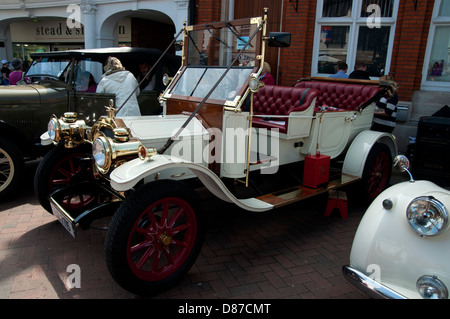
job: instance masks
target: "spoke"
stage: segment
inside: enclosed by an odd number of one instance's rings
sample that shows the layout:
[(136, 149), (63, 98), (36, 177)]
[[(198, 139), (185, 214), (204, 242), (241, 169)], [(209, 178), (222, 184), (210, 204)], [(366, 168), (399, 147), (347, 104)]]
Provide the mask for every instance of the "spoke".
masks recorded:
[(70, 181), (70, 177), (63, 179), (56, 179), (52, 180), (52, 184), (60, 184), (65, 185), (69, 183)]
[(171, 244), (172, 244), (179, 247), (186, 248), (188, 246), (186, 242), (185, 241), (181, 241), (174, 239), (173, 238)]
[(145, 264), (152, 254), (153, 254), (154, 250), (153, 246), (150, 246), (143, 255), (140, 259), (136, 265), (137, 268), (140, 269), (142, 268), (144, 264)]
[(73, 175), (74, 172), (76, 172), (74, 163), (73, 158), (69, 158), (71, 159), (68, 159), (68, 163), (70, 168), (70, 173)]
[(155, 253), (153, 259), (152, 267), (152, 271), (156, 273), (158, 271), (158, 267), (160, 259), (161, 252), (159, 251), (155, 251)]
[(73, 174), (73, 170), (69, 171), (65, 169), (60, 166), (59, 166), (56, 171), (60, 173), (64, 176), (68, 178), (70, 178)]
[(174, 263), (173, 257), (171, 253), (170, 254), (170, 250), (169, 247), (165, 247), (163, 250), (163, 252), (167, 260), (167, 264), (169, 265), (173, 265)]
[(134, 230), (138, 233), (146, 236), (149, 236), (149, 233), (148, 229), (145, 229), (141, 227), (138, 227)]
[(133, 253), (144, 248), (151, 247), (152, 241), (153, 240), (147, 240), (147, 239), (143, 241), (142, 242), (135, 245), (131, 247), (130, 251)]
[(157, 221), (153, 212), (152, 207), (150, 207), (149, 209), (148, 207), (146, 214), (148, 217), (152, 225), (157, 225)]
[(8, 171), (0, 171), (0, 176), (5, 176), (6, 180), (8, 177), (10, 172)]
[(172, 229), (171, 231), (171, 235), (174, 235), (180, 232), (189, 228), (191, 228), (192, 225), (189, 223), (185, 223), (187, 224), (184, 224)]
[(169, 209), (169, 202), (166, 202), (163, 207), (163, 211), (159, 225), (162, 227), (167, 224), (168, 213)]
[(183, 214), (184, 210), (183, 206), (182, 208), (181, 206), (177, 212), (176, 212), (167, 225), (167, 227), (172, 228), (178, 219)]

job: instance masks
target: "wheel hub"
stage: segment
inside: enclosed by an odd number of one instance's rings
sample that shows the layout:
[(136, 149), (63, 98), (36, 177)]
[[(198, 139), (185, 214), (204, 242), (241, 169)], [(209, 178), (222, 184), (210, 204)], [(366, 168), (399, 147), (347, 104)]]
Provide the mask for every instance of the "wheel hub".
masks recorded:
[(159, 235), (158, 242), (162, 244), (162, 245), (166, 247), (169, 246), (172, 241), (172, 236), (167, 235), (165, 232)]

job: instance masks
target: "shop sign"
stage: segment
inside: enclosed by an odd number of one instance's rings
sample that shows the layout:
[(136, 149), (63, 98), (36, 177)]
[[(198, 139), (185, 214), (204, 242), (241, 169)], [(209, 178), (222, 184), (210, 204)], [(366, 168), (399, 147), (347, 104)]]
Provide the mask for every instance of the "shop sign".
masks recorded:
[[(25, 22), (19, 22), (10, 24), (11, 36), (11, 41), (17, 43), (68, 42), (84, 42), (84, 26), (81, 24), (78, 28), (71, 24), (67, 24), (67, 20), (55, 20), (57, 21)], [(131, 24), (128, 18), (127, 22), (124, 18), (124, 21), (121, 21), (118, 26), (119, 36), (122, 42), (127, 38), (131, 38)]]
[(65, 19), (60, 21), (28, 23), (13, 23), (10, 25), (11, 35), (11, 42), (28, 42), (32, 43), (45, 42), (84, 42), (84, 28), (81, 24), (80, 28), (70, 28), (67, 24)]

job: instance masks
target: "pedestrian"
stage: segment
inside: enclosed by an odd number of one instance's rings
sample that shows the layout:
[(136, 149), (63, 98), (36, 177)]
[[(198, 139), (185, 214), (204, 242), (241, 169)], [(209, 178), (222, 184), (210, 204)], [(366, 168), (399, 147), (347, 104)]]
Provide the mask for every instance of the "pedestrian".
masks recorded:
[(263, 67), (261, 74), (259, 78), (260, 81), (264, 82), (265, 85), (275, 85), (275, 80), (273, 76), (271, 74), (271, 68), (268, 62), (264, 62)]
[(97, 85), (93, 76), (91, 72), (87, 71), (82, 71), (80, 75), (79, 84), (78, 82), (77, 90), (80, 92), (95, 93), (97, 88)]
[(343, 62), (344, 61), (339, 61), (337, 64), (337, 69), (338, 69), (337, 73), (333, 74), (328, 77), (332, 78), (349, 78), (349, 75), (345, 73), (347, 73), (348, 67), (347, 63)]
[(355, 70), (349, 74), (349, 78), (352, 79), (359, 79), (370, 80), (369, 74), (367, 71), (367, 66), (363, 63), (357, 63), (355, 67)]
[(156, 81), (154, 72), (153, 72), (147, 76), (144, 81), (142, 81), (149, 71), (150, 69), (150, 64), (147, 62), (143, 62), (139, 64), (139, 69), (140, 73), (137, 78), (137, 81), (142, 84), (140, 84), (140, 90), (142, 91), (146, 90), (153, 91), (155, 90), (155, 84)]
[(23, 63), (21, 59), (15, 58), (11, 60), (11, 62), (13, 70), (9, 75), (9, 85), (16, 85), (21, 80), (20, 84), (22, 84), (26, 83), (28, 79), (25, 79), (24, 76), (23, 67)]
[(98, 93), (114, 93), (116, 98), (115, 101), (115, 107), (119, 108), (116, 116), (120, 117), (127, 116), (141, 116), (137, 98), (140, 92), (137, 81), (133, 74), (125, 69), (119, 59), (113, 57), (109, 57), (104, 68), (105, 73), (103, 74), (96, 91)]
[[(396, 92), (389, 92), (387, 96), (382, 97), (376, 104), (377, 109), (375, 111), (372, 125), (371, 130), (392, 133), (395, 128), (396, 124), (397, 107), (398, 101), (398, 96)], [(380, 77), (380, 81), (394, 82), (394, 78), (389, 75), (384, 75)]]
[(6, 60), (2, 60), (2, 67), (1, 71), (3, 79), (3, 85), (9, 85), (9, 75), (11, 71), (9, 66), (10, 62), (11, 61)]

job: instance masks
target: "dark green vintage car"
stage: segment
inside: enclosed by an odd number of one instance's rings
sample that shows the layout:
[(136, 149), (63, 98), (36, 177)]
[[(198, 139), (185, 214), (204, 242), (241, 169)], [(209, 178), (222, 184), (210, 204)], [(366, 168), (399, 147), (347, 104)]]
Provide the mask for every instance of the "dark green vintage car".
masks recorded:
[[(109, 56), (114, 56), (120, 59), (123, 65), (137, 77), (139, 73), (139, 64), (146, 61), (151, 67), (161, 56), (162, 52), (156, 49), (122, 47), (118, 48), (107, 48), (49, 52), (32, 54), (33, 62), (25, 77), (30, 84), (11, 86), (0, 86), (0, 201), (7, 198), (20, 186), (24, 173), (24, 166), (26, 161), (38, 158), (46, 154), (55, 145), (41, 146), (40, 135), (47, 130), (47, 125), (52, 114), (60, 116), (67, 112), (76, 112), (80, 118), (84, 119), (87, 125), (92, 125), (100, 116), (105, 114), (105, 106), (109, 106), (109, 101), (115, 98), (114, 94), (95, 93), (95, 84), (99, 82), (103, 71), (103, 64)], [(157, 97), (162, 89), (162, 77), (164, 73), (173, 74), (177, 71), (181, 63), (180, 57), (167, 54), (153, 70), (156, 80), (155, 89), (150, 91), (142, 90), (138, 98), (142, 115), (159, 114), (161, 110)], [(85, 85), (82, 80), (84, 74), (91, 74), (93, 81), (90, 85)]]

